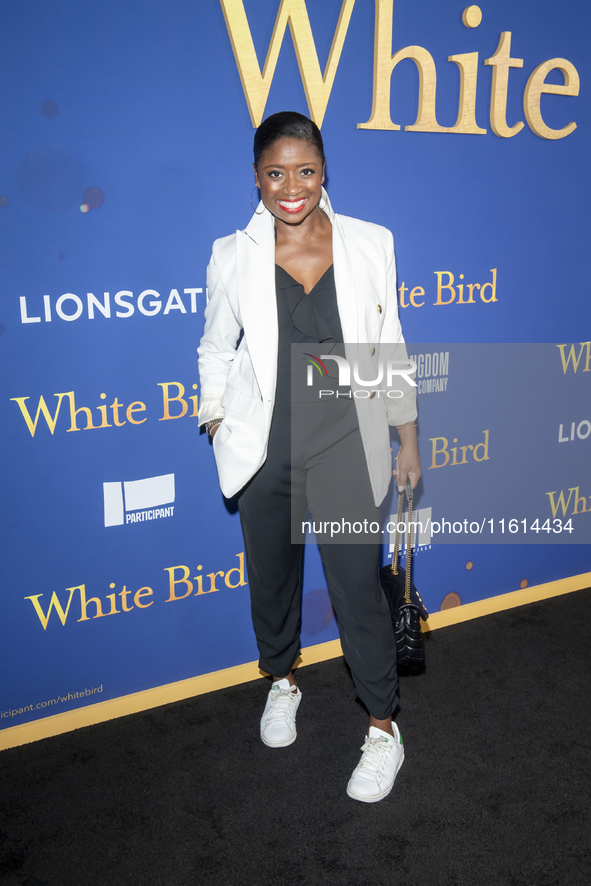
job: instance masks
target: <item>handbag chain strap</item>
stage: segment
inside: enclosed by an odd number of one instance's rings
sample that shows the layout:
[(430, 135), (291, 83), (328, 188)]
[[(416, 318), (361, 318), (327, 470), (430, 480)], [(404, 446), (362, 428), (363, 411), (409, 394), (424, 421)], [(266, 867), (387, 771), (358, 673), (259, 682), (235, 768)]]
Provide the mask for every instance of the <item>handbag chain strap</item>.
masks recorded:
[(413, 495), (412, 485), (409, 478), (407, 478), (406, 488), (399, 495), (397, 522), (395, 537), (395, 543), (391, 567), (393, 574), (398, 574), (398, 563), (400, 540), (399, 525), (402, 521), (403, 506), (405, 491), (408, 501), (408, 516), (407, 539), (406, 562), (405, 589), (405, 603), (410, 603), (411, 563), (412, 527), (411, 523), (412, 519)]
[(400, 535), (398, 527), (402, 520), (404, 493), (400, 492), (399, 494), (398, 511), (395, 538), (395, 543), (391, 567), (394, 574), (398, 574), (398, 561), (399, 553)]
[(406, 492), (408, 500), (408, 518), (407, 541), (406, 569), (405, 584), (405, 602), (410, 604), (411, 562), (412, 530), (412, 522), (413, 494), (412, 485), (408, 478), (406, 486)]

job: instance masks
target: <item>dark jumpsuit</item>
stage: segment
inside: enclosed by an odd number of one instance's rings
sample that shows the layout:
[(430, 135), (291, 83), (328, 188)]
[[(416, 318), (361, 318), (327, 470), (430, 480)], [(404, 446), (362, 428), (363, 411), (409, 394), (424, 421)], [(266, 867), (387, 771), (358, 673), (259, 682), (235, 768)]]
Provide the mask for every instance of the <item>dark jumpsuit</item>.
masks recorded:
[[(380, 521), (380, 512), (374, 501), (354, 403), (348, 396), (320, 402), (317, 392), (298, 382), (305, 377), (301, 356), (306, 353), (326, 354), (343, 340), (332, 265), (309, 293), (282, 268), (276, 264), (276, 284), (279, 336), (277, 386), (266, 461), (240, 494), (239, 503), (251, 597), (252, 617), (260, 655), (259, 668), (276, 677), (286, 676), (299, 654), (304, 544), (300, 528), (303, 521), (334, 519)], [(385, 719), (392, 715), (397, 705), (396, 649), (389, 610), (379, 580), (380, 533), (362, 539), (351, 536), (352, 543), (322, 542), (319, 547), (332, 605), (336, 614), (344, 656), (350, 668), (358, 694), (374, 718)], [(299, 345), (299, 352), (292, 365), (292, 345)], [(329, 377), (323, 384), (336, 386), (338, 379)]]

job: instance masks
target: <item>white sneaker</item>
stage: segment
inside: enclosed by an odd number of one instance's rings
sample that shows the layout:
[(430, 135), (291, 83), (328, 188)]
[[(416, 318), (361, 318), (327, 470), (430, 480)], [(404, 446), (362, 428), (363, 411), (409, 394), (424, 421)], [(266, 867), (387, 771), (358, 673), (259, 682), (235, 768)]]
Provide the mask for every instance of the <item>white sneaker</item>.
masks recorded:
[(353, 772), (347, 787), (347, 794), (352, 798), (366, 803), (376, 802), (387, 796), (392, 789), (398, 771), (404, 759), (404, 749), (398, 726), (393, 722), (394, 737), (372, 725), (362, 747), (363, 754), (359, 763)]
[(261, 720), (260, 732), (263, 743), (269, 747), (284, 747), (294, 743), (297, 734), (295, 722), (296, 715), (302, 696), (300, 690), (295, 686), (291, 686), (287, 677), (274, 683), (268, 695), (264, 711)]

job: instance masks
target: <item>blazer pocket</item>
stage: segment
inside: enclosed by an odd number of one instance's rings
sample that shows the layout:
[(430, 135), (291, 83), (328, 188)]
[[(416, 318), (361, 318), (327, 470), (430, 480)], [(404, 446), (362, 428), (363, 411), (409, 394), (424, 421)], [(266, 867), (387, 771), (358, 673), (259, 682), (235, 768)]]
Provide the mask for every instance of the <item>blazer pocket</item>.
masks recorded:
[(231, 432), (228, 428), (224, 420), (219, 426), (213, 437), (213, 445), (214, 453), (217, 459), (217, 451), (219, 447), (224, 445), (224, 444), (231, 436)]
[(230, 387), (227, 385), (221, 400), (221, 404), (224, 409), (237, 414), (243, 417), (247, 417), (253, 410), (256, 402), (254, 398), (247, 394)]

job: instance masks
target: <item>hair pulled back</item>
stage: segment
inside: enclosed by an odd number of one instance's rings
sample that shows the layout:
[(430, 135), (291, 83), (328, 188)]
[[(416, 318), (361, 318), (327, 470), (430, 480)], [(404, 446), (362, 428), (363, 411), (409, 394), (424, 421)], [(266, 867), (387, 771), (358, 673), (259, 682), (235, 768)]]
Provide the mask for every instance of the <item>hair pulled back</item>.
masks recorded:
[(297, 138), (306, 142), (316, 150), (323, 162), (325, 161), (323, 142), (319, 128), (314, 122), (305, 116), (296, 112), (284, 111), (269, 116), (262, 122), (255, 132), (253, 149), (255, 166), (257, 165), (262, 154), (276, 142), (286, 138)]

